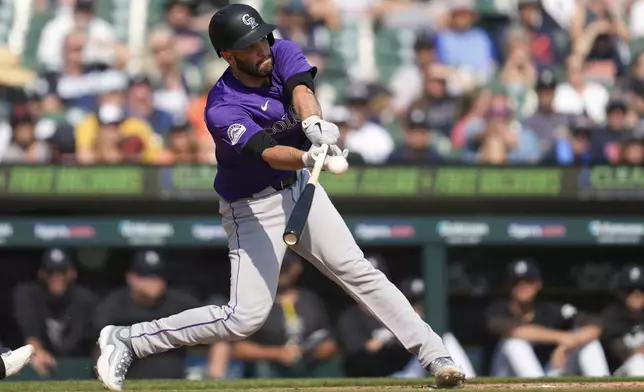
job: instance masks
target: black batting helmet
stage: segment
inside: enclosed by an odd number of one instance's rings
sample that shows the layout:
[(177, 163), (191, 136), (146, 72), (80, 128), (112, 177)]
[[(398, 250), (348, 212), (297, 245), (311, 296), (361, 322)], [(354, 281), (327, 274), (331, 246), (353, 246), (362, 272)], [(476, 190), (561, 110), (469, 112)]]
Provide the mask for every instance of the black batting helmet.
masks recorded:
[(275, 40), (273, 33), (277, 26), (265, 22), (257, 10), (248, 5), (242, 4), (231, 4), (219, 10), (211, 19), (209, 26), (209, 35), (212, 45), (221, 58), (220, 51), (226, 49), (238, 50), (246, 48), (266, 37), (272, 46)]

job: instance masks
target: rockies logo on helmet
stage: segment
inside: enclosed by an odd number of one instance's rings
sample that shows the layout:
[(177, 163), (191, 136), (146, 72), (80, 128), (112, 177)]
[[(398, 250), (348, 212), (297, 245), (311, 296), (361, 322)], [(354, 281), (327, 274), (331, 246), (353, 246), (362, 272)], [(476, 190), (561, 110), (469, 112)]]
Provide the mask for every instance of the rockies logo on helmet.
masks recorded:
[(243, 15), (242, 20), (244, 24), (250, 26), (251, 29), (256, 29), (254, 28), (258, 27), (258, 23), (254, 20), (256, 19), (252, 17), (248, 14), (244, 14), (246, 15)]
[(251, 6), (244, 4), (231, 4), (221, 9), (212, 16), (209, 26), (209, 37), (214, 48), (221, 58), (221, 50), (242, 50), (265, 38), (267, 39), (270, 45), (274, 45), (275, 39), (273, 33), (277, 26), (265, 22), (259, 12)]

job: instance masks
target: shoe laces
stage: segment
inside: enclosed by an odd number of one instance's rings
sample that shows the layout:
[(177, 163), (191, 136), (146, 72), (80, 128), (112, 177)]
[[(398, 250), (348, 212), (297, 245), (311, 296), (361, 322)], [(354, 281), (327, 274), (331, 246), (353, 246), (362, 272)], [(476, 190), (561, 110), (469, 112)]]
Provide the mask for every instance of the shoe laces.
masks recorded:
[(123, 350), (118, 363), (115, 370), (115, 376), (122, 382), (123, 382), (128, 369), (132, 363), (134, 359), (132, 353), (128, 350)]

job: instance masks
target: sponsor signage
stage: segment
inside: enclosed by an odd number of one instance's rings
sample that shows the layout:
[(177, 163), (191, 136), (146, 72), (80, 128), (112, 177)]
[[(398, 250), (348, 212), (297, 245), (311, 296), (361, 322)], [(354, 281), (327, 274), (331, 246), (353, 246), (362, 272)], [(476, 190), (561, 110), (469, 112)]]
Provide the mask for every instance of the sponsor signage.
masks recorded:
[(436, 231), (439, 237), (447, 243), (450, 244), (475, 244), (479, 243), (490, 234), (490, 226), (487, 222), (475, 221), (465, 221), (441, 220), (436, 225)]

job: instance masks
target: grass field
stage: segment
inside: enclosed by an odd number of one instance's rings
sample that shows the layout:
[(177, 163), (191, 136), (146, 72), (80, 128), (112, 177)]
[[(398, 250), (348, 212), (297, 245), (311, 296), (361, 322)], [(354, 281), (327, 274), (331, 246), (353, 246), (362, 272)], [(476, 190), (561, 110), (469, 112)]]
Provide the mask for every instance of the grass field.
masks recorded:
[[(393, 379), (388, 379), (270, 379), (219, 381), (128, 381), (125, 385), (124, 391), (155, 392), (159, 391), (194, 392), (212, 391), (217, 392), (335, 392), (404, 392), (428, 390), (432, 389), (433, 379)], [(467, 382), (461, 391), (504, 391), (519, 390), (523, 392), (553, 390), (564, 392), (623, 391), (644, 391), (644, 379), (620, 378), (611, 377), (599, 379), (579, 378), (562, 378), (531, 380), (518, 379), (478, 378)], [(80, 392), (103, 391), (99, 381), (82, 381), (32, 382), (0, 382), (0, 392)]]

